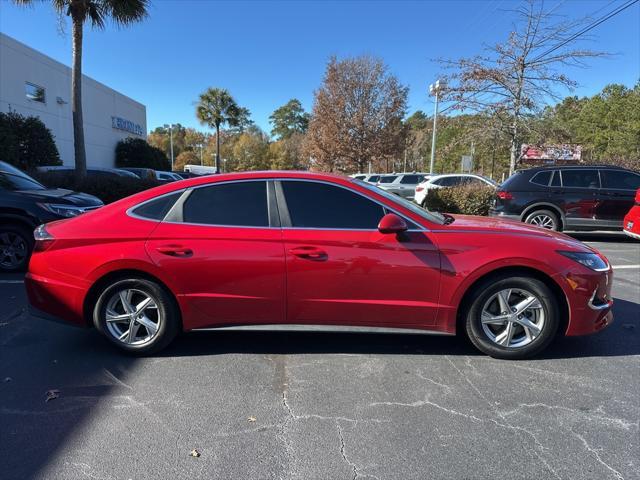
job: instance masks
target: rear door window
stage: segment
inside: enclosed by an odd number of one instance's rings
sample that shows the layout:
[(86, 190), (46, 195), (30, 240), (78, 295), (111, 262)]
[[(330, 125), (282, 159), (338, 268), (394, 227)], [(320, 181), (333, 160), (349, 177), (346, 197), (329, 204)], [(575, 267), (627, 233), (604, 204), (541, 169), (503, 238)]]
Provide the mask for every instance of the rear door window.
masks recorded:
[(563, 187), (568, 188), (595, 189), (600, 188), (600, 183), (598, 170), (576, 169), (569, 170), (562, 170), (562, 181)]
[(266, 186), (266, 181), (247, 181), (216, 184), (194, 189), (186, 200), (183, 207), (183, 222), (188, 223), (226, 226), (269, 227), (269, 219)]

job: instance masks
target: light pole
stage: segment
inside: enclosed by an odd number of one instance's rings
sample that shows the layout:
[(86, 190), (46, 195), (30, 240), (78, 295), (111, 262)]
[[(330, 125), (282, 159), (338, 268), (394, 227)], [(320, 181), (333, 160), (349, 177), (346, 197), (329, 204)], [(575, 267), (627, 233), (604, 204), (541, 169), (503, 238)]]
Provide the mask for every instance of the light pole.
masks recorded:
[(199, 144), (200, 150), (200, 157), (201, 167), (203, 164), (203, 143), (201, 143)]
[(438, 79), (434, 84), (429, 84), (429, 91), (430, 95), (435, 96), (435, 102), (433, 122), (432, 146), (431, 150), (430, 169), (429, 173), (433, 174), (434, 172), (435, 152), (436, 148), (437, 128), (437, 119), (438, 111), (439, 95), (440, 91), (444, 88), (445, 84)]
[(174, 157), (173, 140), (172, 131), (173, 125), (169, 124), (164, 126), (166, 127), (164, 128), (168, 128), (170, 133), (170, 151), (171, 167), (172, 172), (174, 168)]

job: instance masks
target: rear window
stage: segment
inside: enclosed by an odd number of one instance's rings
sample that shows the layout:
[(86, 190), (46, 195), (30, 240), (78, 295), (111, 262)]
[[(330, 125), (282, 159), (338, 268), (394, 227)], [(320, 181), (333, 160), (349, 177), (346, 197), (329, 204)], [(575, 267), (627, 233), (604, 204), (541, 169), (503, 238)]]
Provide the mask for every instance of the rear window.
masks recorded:
[(379, 181), (379, 183), (384, 184), (388, 183), (392, 183), (397, 177), (398, 176), (383, 176)]
[(530, 182), (535, 184), (538, 185), (544, 186), (548, 186), (551, 179), (552, 173), (552, 171), (539, 171), (541, 172), (537, 172), (531, 179)]
[(155, 220), (163, 220), (182, 193), (182, 191), (166, 195), (162, 196), (153, 200), (147, 202), (133, 209), (132, 213), (140, 217)]
[(421, 175), (405, 175), (401, 178), (400, 183), (403, 184), (417, 184), (421, 182), (425, 176)]

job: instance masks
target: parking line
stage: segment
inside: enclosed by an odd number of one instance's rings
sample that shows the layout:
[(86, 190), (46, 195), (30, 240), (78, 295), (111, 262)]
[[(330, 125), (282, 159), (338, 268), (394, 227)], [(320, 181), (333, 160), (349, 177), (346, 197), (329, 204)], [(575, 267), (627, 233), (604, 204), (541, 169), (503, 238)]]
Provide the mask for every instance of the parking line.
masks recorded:
[(0, 284), (19, 284), (24, 283), (24, 280), (0, 280)]
[(611, 267), (615, 270), (624, 269), (640, 269), (640, 264), (635, 264), (637, 265), (625, 265), (613, 266)]

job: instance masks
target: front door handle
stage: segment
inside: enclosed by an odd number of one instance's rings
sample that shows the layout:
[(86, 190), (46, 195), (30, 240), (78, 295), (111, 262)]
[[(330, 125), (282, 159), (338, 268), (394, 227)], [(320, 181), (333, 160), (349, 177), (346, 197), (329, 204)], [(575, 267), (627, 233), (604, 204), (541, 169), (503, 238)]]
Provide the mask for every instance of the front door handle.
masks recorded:
[(302, 246), (300, 247), (292, 248), (289, 252), (293, 255), (301, 258), (313, 260), (324, 260), (328, 258), (327, 252), (319, 248), (311, 246)]
[(159, 246), (156, 250), (160, 253), (170, 256), (179, 257), (189, 257), (193, 255), (193, 251), (189, 248), (183, 246), (177, 245), (165, 245)]

